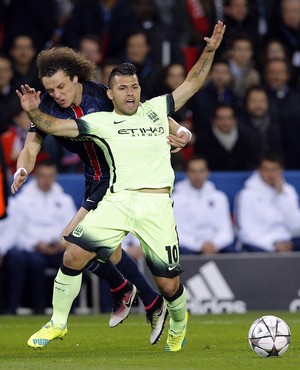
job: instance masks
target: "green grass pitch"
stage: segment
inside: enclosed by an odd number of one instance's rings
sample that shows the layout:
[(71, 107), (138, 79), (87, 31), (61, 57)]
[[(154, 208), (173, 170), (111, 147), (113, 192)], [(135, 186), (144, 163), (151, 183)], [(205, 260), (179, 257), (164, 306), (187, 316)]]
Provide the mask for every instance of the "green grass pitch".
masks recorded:
[[(34, 370), (72, 370), (101, 369), (114, 370), (131, 369), (172, 370), (176, 369), (219, 370), (300, 370), (300, 315), (286, 312), (254, 312), (240, 315), (235, 314), (190, 316), (188, 328), (186, 345), (179, 353), (173, 353), (165, 352), (166, 330), (158, 344), (151, 346), (149, 340), (150, 326), (146, 324), (145, 317), (141, 315), (133, 314), (121, 325), (112, 329), (108, 327), (109, 315), (87, 316), (70, 316), (68, 328), (69, 332), (63, 341), (55, 340), (42, 350), (29, 349), (26, 343), (29, 336), (37, 330), (47, 321), (48, 317), (44, 316), (15, 317), (5, 316), (0, 316), (0, 370), (19, 370), (23, 369)], [(274, 358), (262, 358), (255, 354), (250, 348), (247, 341), (247, 336), (250, 326), (255, 319), (266, 314), (273, 314), (280, 317), (287, 322), (290, 327), (292, 335), (290, 348), (282, 357)]]

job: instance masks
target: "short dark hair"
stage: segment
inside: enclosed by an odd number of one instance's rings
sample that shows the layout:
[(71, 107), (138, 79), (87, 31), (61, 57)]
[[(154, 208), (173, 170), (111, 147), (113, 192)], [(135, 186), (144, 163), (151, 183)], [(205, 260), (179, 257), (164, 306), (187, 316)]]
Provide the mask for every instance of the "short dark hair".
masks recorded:
[(37, 164), (36, 163), (36, 168), (44, 166), (49, 167), (53, 167), (57, 168), (56, 164), (50, 159), (48, 158), (44, 158), (40, 160), (39, 160)]
[(225, 103), (221, 103), (217, 105), (214, 109), (213, 114), (213, 118), (216, 118), (217, 116), (218, 111), (221, 109), (226, 108), (224, 109), (229, 109), (233, 112), (233, 116), (236, 117), (236, 112), (233, 106), (229, 104)]
[(134, 65), (130, 63), (122, 63), (122, 64), (115, 67), (110, 74), (108, 81), (108, 85), (110, 89), (111, 88), (113, 83), (113, 78), (116, 76), (132, 76), (136, 75), (136, 69)]
[(280, 165), (280, 167), (284, 168), (284, 160), (281, 154), (276, 152), (265, 152), (261, 154), (259, 161), (259, 166), (257, 167), (261, 167), (263, 161), (267, 161), (276, 163)]
[(245, 96), (245, 101), (246, 103), (248, 99), (250, 94), (253, 92), (262, 92), (266, 94), (268, 101), (269, 99), (269, 98), (266, 87), (262, 85), (255, 85), (251, 86), (251, 87), (247, 89)]
[(185, 163), (185, 170), (187, 171), (189, 167), (189, 164), (194, 161), (199, 161), (199, 160), (204, 162), (206, 165), (208, 171), (210, 170), (207, 158), (203, 155), (197, 154), (193, 154)]

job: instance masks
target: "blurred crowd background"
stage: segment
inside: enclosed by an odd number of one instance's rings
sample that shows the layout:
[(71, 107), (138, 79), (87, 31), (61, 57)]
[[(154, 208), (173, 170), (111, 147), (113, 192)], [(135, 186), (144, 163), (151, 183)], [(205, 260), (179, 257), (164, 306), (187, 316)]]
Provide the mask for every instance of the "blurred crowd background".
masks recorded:
[[(193, 131), (193, 141), (180, 153), (172, 157), (175, 171), (182, 171), (188, 159), (194, 154), (205, 156), (212, 171), (232, 171), (251, 170), (257, 165), (261, 153), (272, 150), (283, 155), (285, 169), (300, 169), (300, 146), (298, 142), (300, 135), (300, 106), (299, 102), (300, 84), (300, 0), (294, 0), (114, 0), (0, 0), (0, 132), (5, 160), (10, 172), (14, 172), (16, 159), (23, 145), (29, 123), (19, 104), (15, 89), (25, 82), (37, 89), (43, 90), (37, 74), (35, 63), (36, 56), (42, 49), (62, 45), (77, 49), (97, 64), (95, 80), (106, 83), (108, 75), (113, 67), (121, 62), (130, 61), (136, 65), (144, 100), (172, 91), (183, 81), (188, 71), (205, 46), (204, 37), (211, 34), (214, 25), (220, 18), (228, 27), (205, 87), (173, 118)], [(79, 159), (49, 139), (45, 144), (43, 152), (57, 164), (59, 172), (77, 172), (81, 170)], [(225, 106), (220, 110), (216, 110), (220, 105)]]

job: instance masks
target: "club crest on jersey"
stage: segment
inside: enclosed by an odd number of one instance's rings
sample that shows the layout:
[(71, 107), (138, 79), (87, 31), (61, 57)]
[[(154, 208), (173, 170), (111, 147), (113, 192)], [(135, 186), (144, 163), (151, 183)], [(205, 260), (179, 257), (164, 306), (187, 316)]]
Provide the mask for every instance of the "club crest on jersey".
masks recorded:
[(160, 119), (159, 118), (158, 116), (154, 111), (150, 110), (149, 112), (146, 112), (147, 116), (149, 117), (151, 121), (156, 122)]
[(75, 237), (81, 237), (83, 233), (84, 229), (83, 226), (79, 225), (74, 229), (74, 230), (72, 234)]
[(89, 108), (87, 112), (87, 114), (89, 114), (97, 112), (96, 108)]

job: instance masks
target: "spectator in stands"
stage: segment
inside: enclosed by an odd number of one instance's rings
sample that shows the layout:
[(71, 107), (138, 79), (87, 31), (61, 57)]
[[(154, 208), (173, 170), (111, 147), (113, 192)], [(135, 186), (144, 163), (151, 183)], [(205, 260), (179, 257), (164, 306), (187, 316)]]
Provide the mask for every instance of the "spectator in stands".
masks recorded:
[[(186, 46), (189, 41), (189, 22), (186, 4), (185, 0), (155, 0), (155, 3), (158, 10), (158, 15), (162, 23), (166, 24), (172, 27), (175, 31), (179, 42), (181, 46)], [(216, 22), (223, 17), (218, 17), (220, 18), (215, 19), (215, 23)]]
[(48, 42), (52, 37), (57, 26), (57, 7), (56, 0), (49, 0), (45, 1), (35, 0), (14, 0), (12, 1), (5, 1), (6, 11), (4, 22), (4, 29), (3, 52), (7, 53), (9, 48), (16, 36), (24, 35), (24, 33), (32, 39), (34, 47), (38, 52), (45, 48)]
[(9, 199), (8, 217), (6, 228), (2, 234), (0, 243), (3, 250), (7, 251), (4, 257), (3, 263), (7, 301), (6, 314), (16, 314), (17, 309), (21, 303), (22, 295), (26, 288), (26, 278), (30, 278), (30, 292), (27, 288), (27, 294), (31, 295), (31, 302), (34, 313), (39, 314), (44, 312), (46, 302), (45, 298), (45, 269), (50, 266), (56, 269), (60, 266), (63, 253), (63, 249), (60, 240), (60, 236), (66, 223), (72, 219), (76, 212), (76, 208), (73, 200), (70, 195), (65, 194), (60, 186), (56, 181), (56, 167), (50, 162), (42, 161), (37, 165), (34, 177), (15, 198)]
[(102, 78), (101, 74), (101, 69), (100, 65), (102, 61), (102, 57), (103, 57), (101, 49), (101, 39), (94, 35), (85, 35), (80, 38), (79, 45), (79, 50), (83, 55), (85, 58), (95, 63), (96, 68), (95, 69), (95, 76), (94, 81), (97, 82), (101, 82)]
[(261, 73), (262, 74), (263, 74), (266, 63), (267, 63), (272, 60), (284, 60), (288, 61), (292, 58), (291, 57), (285, 44), (279, 39), (275, 38), (271, 38), (266, 42), (265, 46), (264, 51), (261, 56), (261, 60), (259, 61), (260, 65), (259, 69)]
[(232, 41), (228, 54), (228, 59), (230, 70), (233, 76), (233, 89), (236, 95), (241, 98), (244, 98), (246, 91), (252, 86), (260, 84), (261, 80), (260, 74), (256, 68), (254, 68), (254, 64), (253, 57), (254, 53), (253, 48), (253, 44), (250, 38), (245, 36), (236, 36)]
[(239, 124), (233, 107), (229, 105), (219, 105), (214, 112), (211, 124), (210, 130), (196, 138), (195, 149), (195, 153), (204, 156), (207, 160), (209, 166), (212, 171), (243, 171), (251, 169), (254, 169), (257, 164), (257, 143), (255, 143), (251, 130), (246, 126)]
[(279, 24), (277, 28), (277, 36), (280, 37), (283, 42), (288, 48), (291, 55), (291, 63), (297, 74), (297, 81), (299, 85), (300, 67), (300, 0), (280, 0), (280, 20)]
[(11, 62), (5, 55), (0, 55), (0, 134), (8, 130), (8, 128), (12, 121), (14, 113), (20, 109), (20, 104), (19, 102), (12, 84), (13, 76), (13, 71), (12, 67)]
[(129, 62), (135, 65), (137, 70), (137, 74), (142, 91), (142, 102), (155, 96), (157, 86), (161, 72), (161, 66), (153, 61), (150, 56), (150, 45), (146, 35), (144, 31), (137, 31), (128, 37), (126, 42), (125, 55), (121, 56), (122, 62)]
[(2, 144), (3, 148), (4, 155), (7, 168), (8, 174), (11, 175), (15, 172), (16, 168), (16, 162), (19, 155), (24, 145), (26, 138), (27, 133), (30, 127), (30, 121), (26, 113), (20, 108), (14, 115), (12, 124), (9, 127), (7, 131), (0, 135), (0, 140)]
[(233, 77), (227, 61), (223, 60), (216, 60), (212, 66), (208, 79), (208, 84), (198, 91), (192, 98), (189, 104), (189, 106), (192, 112), (193, 126), (193, 131), (198, 136), (202, 135), (202, 133), (210, 129), (213, 113), (216, 107), (221, 104), (227, 104), (233, 106), (236, 110), (238, 106), (238, 99), (233, 91), (232, 86)]
[(111, 72), (117, 65), (121, 64), (121, 61), (117, 58), (107, 58), (103, 60), (101, 66), (101, 78), (100, 82), (101, 82), (107, 86), (108, 86), (108, 79)]
[[(161, 95), (169, 93), (173, 91), (183, 83), (186, 77), (186, 71), (184, 65), (177, 63), (172, 63), (167, 67), (162, 70), (161, 85), (158, 89), (156, 95)], [(185, 161), (192, 153), (194, 138), (179, 152), (172, 154), (171, 158), (172, 166), (175, 171), (183, 171), (185, 167)], [(192, 130), (191, 113), (189, 109), (189, 101), (188, 103), (172, 115), (171, 117), (176, 120), (179, 124)]]
[(258, 29), (257, 25), (258, 21), (257, 17), (250, 12), (250, 1), (246, 0), (224, 0), (224, 22), (227, 26), (226, 35), (224, 41), (225, 41), (222, 47), (222, 51), (225, 51), (230, 45), (233, 38), (238, 36), (247, 35), (253, 42), (259, 39)]
[(270, 100), (271, 106), (274, 110), (281, 129), (282, 135), (283, 148), (285, 155), (285, 168), (290, 169), (300, 169), (300, 148), (298, 139), (300, 136), (300, 127), (299, 123), (300, 119), (300, 107), (299, 103), (300, 99), (300, 92), (291, 86), (290, 85), (291, 68), (288, 62), (284, 60), (272, 60), (266, 63), (264, 78)]
[(174, 192), (172, 197), (174, 201), (174, 214), (178, 232), (180, 251), (181, 254), (214, 254), (220, 252), (231, 252), (235, 251), (234, 244), (234, 235), (230, 212), (229, 201), (224, 193), (216, 189), (214, 184), (208, 180), (209, 175), (209, 171), (206, 160), (203, 157), (191, 157), (187, 164), (186, 179), (176, 183)]
[(137, 30), (139, 26), (138, 18), (129, 1), (130, 0), (104, 0), (100, 2), (97, 0), (77, 0), (74, 5), (70, 18), (66, 22), (63, 27), (63, 31), (61, 39), (61, 43), (73, 48), (78, 48), (80, 37), (86, 34), (93, 34), (101, 38), (102, 52), (104, 57), (116, 57), (122, 49), (128, 35)]
[(280, 157), (274, 154), (266, 154), (261, 160), (257, 170), (246, 181), (243, 188), (237, 196), (236, 207), (236, 213), (238, 240), (244, 250), (251, 252), (284, 252), (291, 251), (296, 248), (293, 244), (293, 237), (299, 235), (300, 231), (300, 217), (299, 198), (295, 188), (284, 180), (283, 173), (283, 163)]
[(190, 31), (189, 44), (197, 46), (202, 49), (204, 45), (203, 43), (203, 39), (206, 33), (210, 31), (213, 27), (214, 23), (220, 19), (223, 19), (223, 7), (218, 0), (213, 1), (207, 0), (186, 0), (186, 7), (188, 15), (190, 27)]
[(33, 40), (28, 36), (24, 35), (20, 35), (15, 37), (9, 51), (10, 56), (12, 61), (12, 65), (14, 70), (14, 76), (13, 81), (15, 89), (19, 88), (22, 84), (27, 83), (29, 84), (37, 90), (43, 90), (43, 86), (40, 81), (38, 77), (38, 71), (35, 62), (36, 51), (33, 44)]
[(260, 154), (271, 151), (273, 152), (282, 153), (282, 144), (281, 131), (274, 110), (270, 108), (269, 98), (266, 89), (262, 86), (254, 86), (247, 91), (245, 99), (245, 108), (243, 117), (241, 118), (241, 122), (247, 126), (252, 130), (255, 142), (257, 143)]
[(184, 62), (181, 46), (178, 40), (178, 36), (176, 33), (174, 28), (161, 22), (158, 15), (158, 10), (154, 0), (130, 0), (139, 18), (141, 28), (144, 32), (149, 42), (150, 47), (149, 56), (153, 62), (164, 67), (169, 65), (171, 62), (180, 63)]
[[(5, 159), (3, 151), (1, 141), (0, 143), (0, 223), (7, 215), (6, 210), (7, 206), (8, 194), (8, 185), (6, 172), (6, 168)], [(0, 268), (1, 266), (1, 262), (2, 258), (1, 247), (0, 249)]]
[[(3, 153), (1, 141), (0, 142), (0, 234), (1, 236), (4, 229), (5, 218), (7, 217), (6, 208), (7, 210), (8, 190), (8, 185), (6, 177), (6, 168), (4, 155)], [(4, 305), (3, 276), (2, 262), (3, 258), (3, 252), (0, 246), (0, 313), (2, 313), (4, 309)]]

